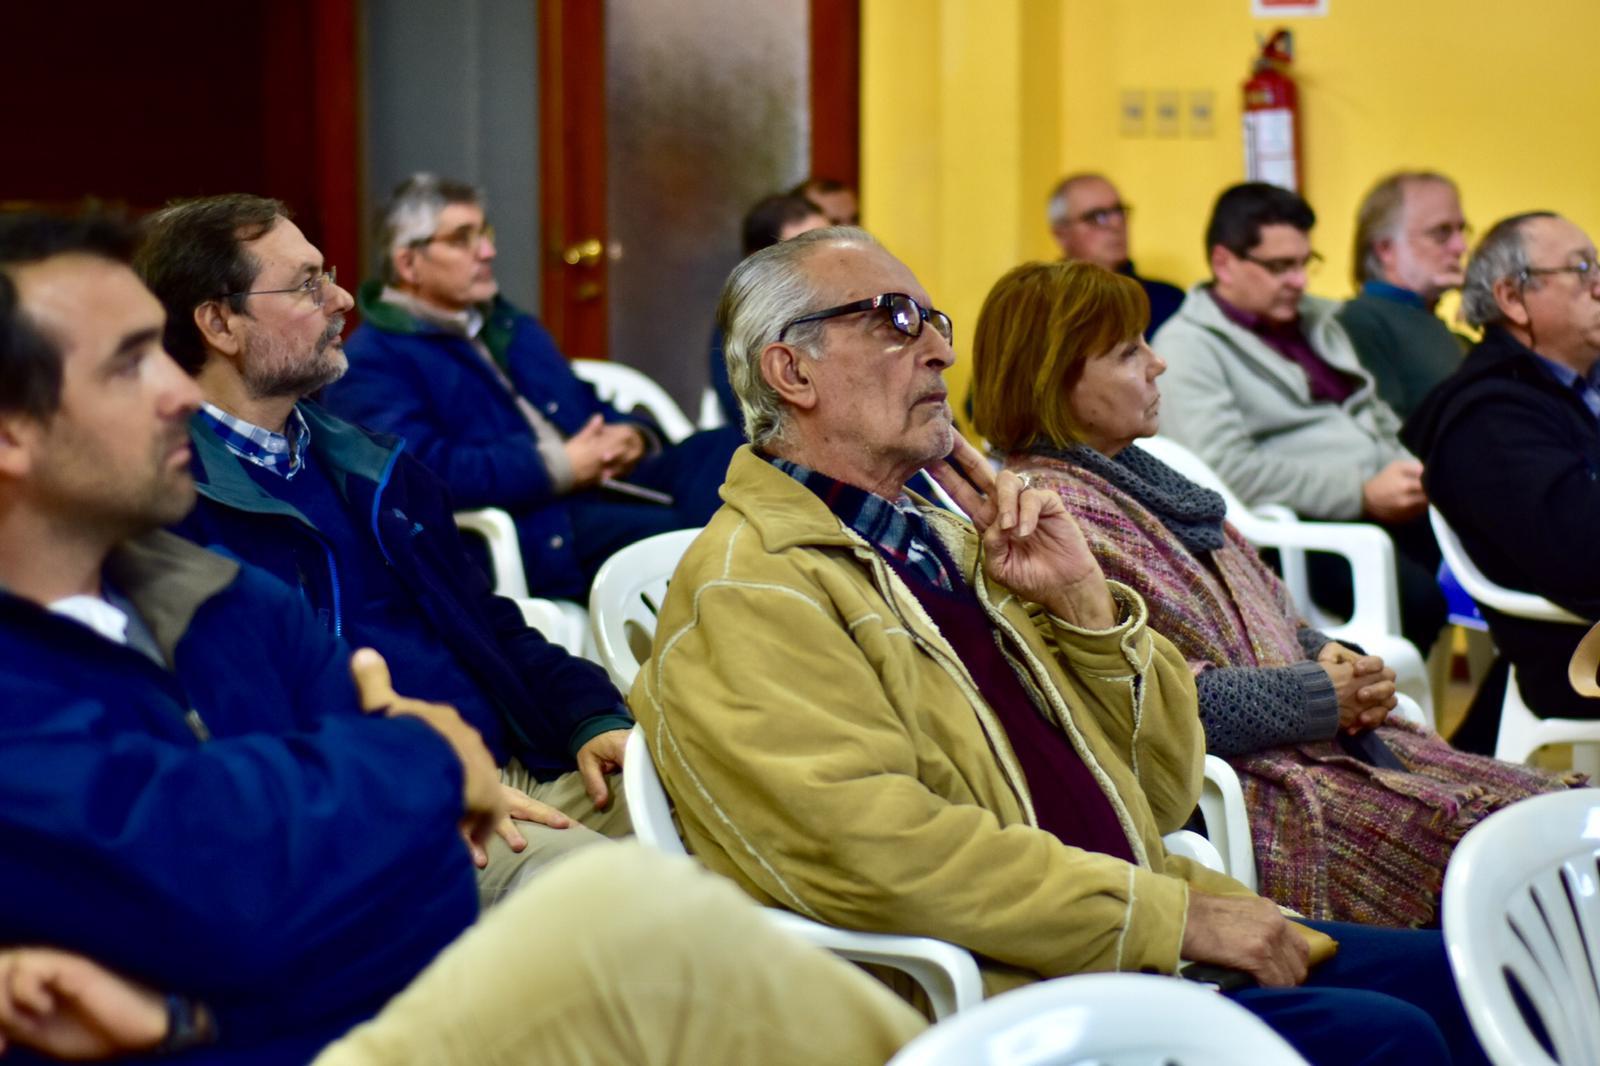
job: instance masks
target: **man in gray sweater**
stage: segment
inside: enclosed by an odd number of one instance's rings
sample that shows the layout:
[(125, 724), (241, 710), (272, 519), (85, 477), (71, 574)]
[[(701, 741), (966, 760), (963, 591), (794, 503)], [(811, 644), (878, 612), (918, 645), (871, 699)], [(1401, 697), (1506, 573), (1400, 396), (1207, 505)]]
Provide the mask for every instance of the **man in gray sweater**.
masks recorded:
[[(1440, 556), (1427, 524), (1421, 465), (1398, 441), (1399, 419), (1376, 394), (1372, 377), (1360, 364), (1347, 335), (1335, 318), (1337, 303), (1306, 294), (1308, 276), (1320, 260), (1309, 241), (1316, 214), (1296, 193), (1263, 183), (1244, 183), (1223, 191), (1215, 206), (1205, 235), (1213, 281), (1193, 287), (1176, 315), (1156, 334), (1152, 345), (1170, 364), (1164, 382), (1163, 431), (1202, 457), (1246, 504), (1282, 503), (1307, 519), (1376, 522), (1396, 540), (1403, 634), (1426, 653), (1445, 620), (1445, 605), (1434, 578)], [(1307, 561), (1315, 599), (1332, 612), (1348, 611), (1351, 600), (1349, 569), (1337, 558), (1315, 554)]]

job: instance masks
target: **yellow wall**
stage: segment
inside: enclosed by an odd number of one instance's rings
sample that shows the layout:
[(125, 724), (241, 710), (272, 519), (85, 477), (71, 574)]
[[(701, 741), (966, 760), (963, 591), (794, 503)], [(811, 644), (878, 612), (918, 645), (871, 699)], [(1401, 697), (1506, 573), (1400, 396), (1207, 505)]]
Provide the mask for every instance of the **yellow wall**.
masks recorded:
[[(1044, 201), (1055, 178), (1074, 169), (1104, 169), (1134, 206), (1133, 253), (1143, 272), (1187, 286), (1205, 276), (1202, 229), (1216, 192), (1244, 176), (1239, 126), (1240, 90), (1255, 51), (1255, 35), (1276, 25), (1250, 18), (1250, 0), (863, 0), (862, 183), (864, 223), (914, 270), (937, 302), (955, 318), (959, 351), (966, 352), (977, 310), (990, 283), (1016, 262), (1055, 254), (1044, 220)], [(1376, 176), (1401, 166), (1427, 166), (1452, 174), (1461, 185), (1467, 216), (1481, 231), (1505, 214), (1541, 206), (1560, 211), (1600, 237), (1600, 87), (1593, 44), (1600, 39), (1600, 4), (1590, 0), (1536, 0), (1511, 8), (1484, 0), (1331, 0), (1328, 18), (1283, 20), (1294, 31), (1308, 197), (1321, 218), (1312, 240), (1328, 261), (1312, 290), (1335, 298), (1349, 295), (1350, 245), (1355, 205)], [(1172, 137), (1153, 136), (1154, 92), (1209, 90), (1216, 105), (1211, 137)], [(1118, 110), (1123, 90), (1145, 90), (1149, 113), (1144, 137), (1122, 136)], [(965, 393), (968, 365), (960, 362), (951, 374), (954, 395)]]

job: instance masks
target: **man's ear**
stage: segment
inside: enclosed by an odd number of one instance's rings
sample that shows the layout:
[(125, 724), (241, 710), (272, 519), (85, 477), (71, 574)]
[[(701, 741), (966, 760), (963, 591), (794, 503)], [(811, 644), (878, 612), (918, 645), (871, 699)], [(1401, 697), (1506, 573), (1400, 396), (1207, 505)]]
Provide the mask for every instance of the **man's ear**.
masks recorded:
[(414, 286), (416, 282), (416, 274), (415, 263), (419, 250), (412, 246), (404, 246), (391, 253), (391, 260), (396, 277), (407, 286)]
[(243, 317), (232, 310), (223, 299), (213, 299), (202, 303), (193, 310), (193, 320), (206, 346), (229, 356), (237, 356), (243, 347), (243, 339), (239, 330), (238, 319)]
[(1524, 328), (1529, 324), (1530, 316), (1523, 298), (1523, 281), (1518, 275), (1500, 279), (1493, 285), (1492, 292), (1496, 302), (1505, 318), (1513, 324)]
[(1213, 279), (1226, 285), (1231, 282), (1234, 269), (1238, 258), (1227, 248), (1219, 244), (1210, 248), (1209, 259)]
[(0, 481), (20, 481), (29, 475), (44, 428), (43, 423), (35, 417), (21, 412), (0, 415)]
[(1381, 266), (1386, 276), (1393, 277), (1394, 273), (1393, 254), (1398, 242), (1394, 236), (1380, 236), (1373, 239), (1371, 246), (1373, 256)]
[(813, 373), (812, 359), (797, 348), (781, 342), (775, 342), (766, 346), (760, 354), (760, 369), (764, 379), (786, 404), (801, 410), (811, 410), (818, 401)]

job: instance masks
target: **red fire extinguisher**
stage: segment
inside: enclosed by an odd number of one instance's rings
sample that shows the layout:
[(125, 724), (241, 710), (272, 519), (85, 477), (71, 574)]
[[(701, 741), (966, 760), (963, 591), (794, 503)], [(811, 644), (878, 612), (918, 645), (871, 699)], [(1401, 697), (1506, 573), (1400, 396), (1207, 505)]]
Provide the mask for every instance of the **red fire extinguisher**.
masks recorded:
[(1296, 85), (1287, 70), (1292, 60), (1292, 36), (1288, 29), (1279, 29), (1262, 46), (1251, 76), (1243, 85), (1243, 131), (1247, 180), (1267, 182), (1299, 193), (1301, 181), (1300, 123)]

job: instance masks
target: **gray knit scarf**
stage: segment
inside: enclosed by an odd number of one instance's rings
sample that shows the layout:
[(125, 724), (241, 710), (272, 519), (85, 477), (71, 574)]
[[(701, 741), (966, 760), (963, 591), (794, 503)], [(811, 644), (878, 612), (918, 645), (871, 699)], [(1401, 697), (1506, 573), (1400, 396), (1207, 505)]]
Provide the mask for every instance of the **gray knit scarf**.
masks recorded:
[(1125, 447), (1116, 457), (1108, 457), (1085, 445), (1077, 444), (1056, 448), (1047, 444), (1039, 444), (1029, 449), (1032, 453), (1068, 462), (1104, 479), (1129, 495), (1159, 518), (1163, 524), (1192, 553), (1210, 552), (1224, 545), (1222, 525), (1225, 516), (1225, 503), (1220, 494), (1198, 485), (1136, 446)]

